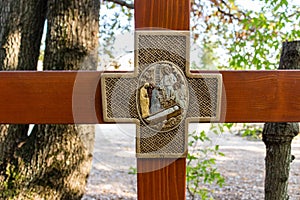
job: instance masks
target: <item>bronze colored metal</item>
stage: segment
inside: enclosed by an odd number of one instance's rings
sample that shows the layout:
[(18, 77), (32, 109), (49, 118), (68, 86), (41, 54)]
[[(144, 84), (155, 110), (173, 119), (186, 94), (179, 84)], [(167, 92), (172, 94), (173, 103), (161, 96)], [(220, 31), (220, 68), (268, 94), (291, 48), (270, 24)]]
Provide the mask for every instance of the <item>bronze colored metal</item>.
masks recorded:
[(101, 78), (104, 122), (118, 122), (135, 123), (137, 126), (137, 134), (136, 155), (140, 158), (167, 158), (186, 157), (187, 151), (188, 123), (203, 121), (207, 122), (219, 120), (220, 115), (220, 103), (222, 87), (222, 76), (219, 74), (194, 74), (190, 72), (189, 65), (189, 31), (137, 31), (135, 37), (136, 44), (135, 61), (135, 69), (133, 72), (120, 74), (112, 73), (104, 73)]

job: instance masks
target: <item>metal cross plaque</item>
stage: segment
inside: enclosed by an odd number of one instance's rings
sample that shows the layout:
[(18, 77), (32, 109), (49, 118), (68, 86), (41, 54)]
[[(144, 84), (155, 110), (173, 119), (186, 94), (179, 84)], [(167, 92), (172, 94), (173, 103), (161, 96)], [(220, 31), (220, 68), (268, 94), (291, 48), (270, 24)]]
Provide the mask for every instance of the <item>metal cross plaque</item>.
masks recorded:
[(104, 122), (122, 122), (126, 123), (131, 122), (137, 124), (136, 154), (138, 158), (167, 158), (186, 157), (187, 152), (188, 134), (188, 122), (207, 122), (219, 120), (220, 114), (220, 105), (222, 86), (222, 78), (220, 74), (194, 74), (190, 72), (189, 65), (189, 32), (177, 31), (137, 31), (135, 35), (135, 68), (134, 72), (128, 73), (104, 73), (101, 78), (101, 84)]

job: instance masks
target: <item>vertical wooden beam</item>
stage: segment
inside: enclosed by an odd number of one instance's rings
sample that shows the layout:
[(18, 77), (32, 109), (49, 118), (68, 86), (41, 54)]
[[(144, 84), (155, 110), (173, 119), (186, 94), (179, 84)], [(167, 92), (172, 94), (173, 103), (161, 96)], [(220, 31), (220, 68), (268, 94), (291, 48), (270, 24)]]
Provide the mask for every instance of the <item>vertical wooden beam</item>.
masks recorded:
[[(185, 200), (186, 182), (186, 158), (181, 158), (176, 160), (170, 159), (137, 159), (138, 175), (138, 200)], [(189, 30), (190, 0), (137, 0), (135, 3), (135, 29), (152, 30), (159, 29), (182, 30)]]
[(135, 29), (160, 29), (181, 30), (189, 30), (190, 20), (190, 0), (139, 0), (135, 2)]

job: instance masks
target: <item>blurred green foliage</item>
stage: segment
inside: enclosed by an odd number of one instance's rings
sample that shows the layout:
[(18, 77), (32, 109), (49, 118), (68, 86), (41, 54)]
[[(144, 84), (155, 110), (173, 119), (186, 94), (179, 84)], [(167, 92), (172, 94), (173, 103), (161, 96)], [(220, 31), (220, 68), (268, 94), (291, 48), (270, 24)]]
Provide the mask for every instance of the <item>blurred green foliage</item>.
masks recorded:
[(195, 199), (213, 199), (212, 195), (211, 195), (213, 191), (206, 185), (210, 185), (214, 184), (221, 188), (225, 181), (224, 177), (219, 173), (216, 164), (216, 156), (225, 156), (219, 149), (219, 145), (213, 145), (211, 140), (203, 130), (199, 133), (195, 132), (189, 134), (189, 142), (188, 144), (189, 148), (189, 152), (187, 158), (187, 169), (186, 167), (187, 175), (187, 189), (190, 199), (194, 200)]

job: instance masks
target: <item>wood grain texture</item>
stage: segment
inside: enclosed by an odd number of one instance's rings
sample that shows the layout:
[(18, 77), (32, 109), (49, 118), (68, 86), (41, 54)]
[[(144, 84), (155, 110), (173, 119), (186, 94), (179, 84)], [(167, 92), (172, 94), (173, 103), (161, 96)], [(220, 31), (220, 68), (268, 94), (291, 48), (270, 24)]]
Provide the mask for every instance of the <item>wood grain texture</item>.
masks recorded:
[(185, 200), (185, 192), (186, 162), (186, 158), (181, 158), (176, 160), (172, 159), (138, 159), (138, 167), (137, 165), (138, 173), (138, 199), (149, 200)]
[[(103, 123), (102, 116), (101, 97), (99, 88), (101, 72), (78, 72), (59, 71), (55, 72), (0, 72), (0, 123), (36, 123), (40, 124), (53, 123)], [(300, 71), (284, 70), (277, 70), (275, 71), (220, 71), (223, 77), (223, 95), (221, 117), (220, 122), (300, 122)]]
[(222, 105), (222, 113), (221, 122), (296, 122), (300, 121), (300, 71), (285, 71), (280, 70), (276, 71), (226, 71), (220, 72), (223, 76), (224, 87)]
[(190, 13), (190, 0), (136, 0), (135, 3), (135, 29), (146, 29), (150, 30), (159, 29), (182, 30), (189, 30), (190, 18), (189, 19)]
[(0, 101), (0, 123), (16, 123), (25, 124), (29, 123), (42, 124), (51, 123), (55, 124), (82, 123), (102, 123), (102, 117), (100, 114), (99, 110), (102, 110), (101, 105), (101, 101), (99, 85), (99, 81), (101, 73), (97, 72), (18, 72), (0, 72), (0, 92), (1, 96)]
[[(186, 166), (185, 159), (181, 158), (172, 162), (172, 164), (165, 166), (166, 162), (170, 161), (167, 159), (137, 159), (138, 169), (139, 173), (138, 178), (138, 200), (185, 200), (186, 178), (185, 172)], [(190, 22), (190, 0), (137, 0), (135, 3), (135, 29), (152, 30), (160, 29), (181, 30), (188, 31)], [(152, 167), (166, 166), (155, 171)], [(144, 170), (151, 168), (150, 172), (142, 173)]]

